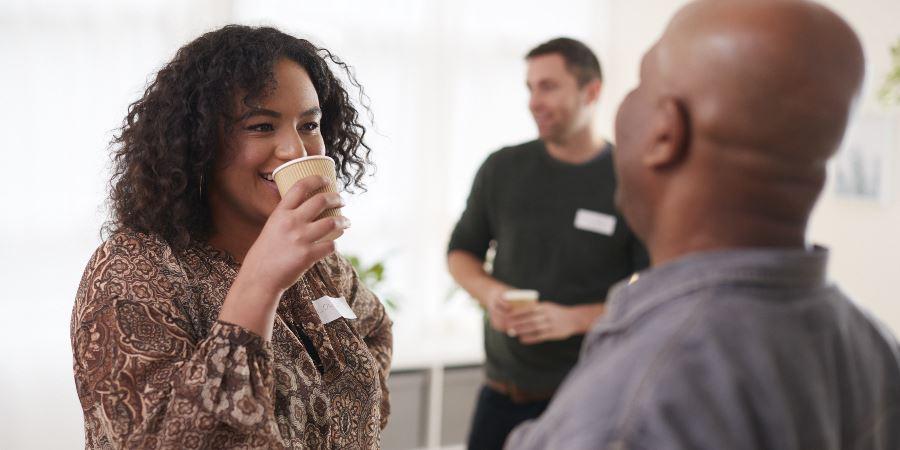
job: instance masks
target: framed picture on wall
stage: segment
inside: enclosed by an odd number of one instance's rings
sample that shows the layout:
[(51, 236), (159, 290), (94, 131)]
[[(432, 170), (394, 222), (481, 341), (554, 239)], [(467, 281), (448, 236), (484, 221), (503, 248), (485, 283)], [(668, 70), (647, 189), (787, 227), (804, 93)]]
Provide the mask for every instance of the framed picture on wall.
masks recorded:
[(833, 188), (836, 195), (840, 197), (882, 202), (886, 200), (889, 192), (890, 174), (894, 156), (897, 151), (898, 141), (897, 129), (900, 118), (897, 114), (886, 112), (865, 112), (858, 115), (848, 128), (843, 144), (832, 163)]

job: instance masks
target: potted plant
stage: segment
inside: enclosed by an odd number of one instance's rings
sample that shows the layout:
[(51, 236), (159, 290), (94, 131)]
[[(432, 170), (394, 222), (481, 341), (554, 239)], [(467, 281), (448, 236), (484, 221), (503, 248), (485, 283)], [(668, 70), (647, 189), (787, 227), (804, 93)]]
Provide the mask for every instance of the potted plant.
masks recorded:
[(381, 292), (385, 274), (385, 267), (383, 261), (376, 261), (371, 264), (364, 264), (356, 255), (344, 255), (355, 269), (361, 282), (363, 283), (378, 296), (388, 311), (394, 312), (399, 308), (393, 297), (389, 293)]
[(892, 60), (892, 67), (889, 71), (887, 76), (879, 92), (880, 99), (887, 105), (900, 105), (900, 38), (891, 50)]

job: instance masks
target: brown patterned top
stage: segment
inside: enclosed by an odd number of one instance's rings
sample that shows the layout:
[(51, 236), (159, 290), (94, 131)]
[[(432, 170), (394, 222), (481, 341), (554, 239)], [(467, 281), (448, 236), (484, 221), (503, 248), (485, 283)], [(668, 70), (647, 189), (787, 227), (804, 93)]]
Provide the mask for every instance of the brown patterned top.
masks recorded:
[[(78, 290), (71, 327), (76, 387), (84, 411), (86, 448), (312, 448), (366, 449), (379, 447), (380, 432), (386, 423), (389, 408), (386, 384), (392, 349), (391, 321), (377, 298), (360, 283), (350, 264), (335, 254), (317, 263), (281, 299), (270, 342), (236, 325), (217, 321), (218, 311), (240, 267), (230, 256), (203, 243), (176, 254), (159, 237), (133, 232), (120, 232), (110, 237), (92, 256)], [(357, 320), (338, 319), (323, 325), (310, 302), (325, 295), (345, 297), (357, 316)]]

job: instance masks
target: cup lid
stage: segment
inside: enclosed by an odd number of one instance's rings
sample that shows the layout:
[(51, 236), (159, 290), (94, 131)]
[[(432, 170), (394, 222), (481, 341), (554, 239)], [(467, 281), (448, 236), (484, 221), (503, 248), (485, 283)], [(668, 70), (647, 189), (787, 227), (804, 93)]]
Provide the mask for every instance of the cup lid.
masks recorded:
[(334, 160), (331, 157), (323, 155), (314, 155), (310, 156), (307, 156), (291, 160), (284, 163), (279, 166), (273, 170), (272, 174), (273, 176), (286, 167), (295, 163), (307, 160), (318, 159), (326, 159), (330, 161), (334, 164)]

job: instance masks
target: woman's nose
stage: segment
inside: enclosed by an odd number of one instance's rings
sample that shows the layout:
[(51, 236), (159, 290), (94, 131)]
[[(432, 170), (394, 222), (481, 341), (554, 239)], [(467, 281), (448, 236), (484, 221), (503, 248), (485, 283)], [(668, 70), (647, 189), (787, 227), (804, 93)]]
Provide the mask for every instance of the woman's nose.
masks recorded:
[(308, 156), (305, 146), (301, 138), (297, 132), (293, 131), (292, 133), (288, 133), (278, 143), (275, 152), (277, 158), (288, 160), (295, 159)]

